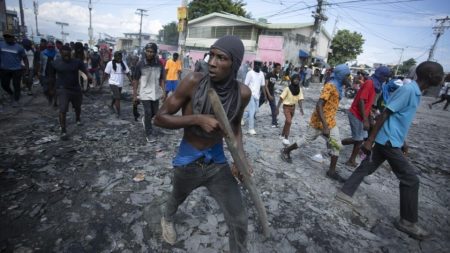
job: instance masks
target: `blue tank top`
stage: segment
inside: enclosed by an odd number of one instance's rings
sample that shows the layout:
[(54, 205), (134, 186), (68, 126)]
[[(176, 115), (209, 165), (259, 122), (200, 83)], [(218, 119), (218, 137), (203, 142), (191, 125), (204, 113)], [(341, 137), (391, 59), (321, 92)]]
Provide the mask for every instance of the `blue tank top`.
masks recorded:
[(208, 163), (212, 162), (217, 164), (226, 163), (227, 160), (224, 154), (223, 146), (223, 142), (221, 141), (209, 148), (203, 150), (199, 150), (194, 147), (186, 141), (183, 138), (180, 144), (178, 153), (171, 164), (175, 167), (184, 166), (193, 162), (203, 157), (205, 162)]

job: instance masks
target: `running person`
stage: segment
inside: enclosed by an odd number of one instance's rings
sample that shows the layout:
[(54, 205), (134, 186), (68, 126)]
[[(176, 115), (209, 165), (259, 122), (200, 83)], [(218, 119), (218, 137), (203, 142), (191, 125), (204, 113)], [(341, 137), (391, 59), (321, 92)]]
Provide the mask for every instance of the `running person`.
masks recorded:
[(375, 172), (386, 159), (400, 182), (399, 186), (400, 198), (400, 220), (394, 223), (396, 228), (416, 239), (421, 240), (429, 236), (429, 232), (417, 225), (418, 221), (418, 203), (419, 181), (416, 170), (406, 157), (408, 149), (405, 141), (408, 132), (420, 103), (422, 91), (433, 86), (437, 86), (442, 83), (444, 75), (442, 66), (435, 62), (428, 61), (420, 63), (416, 69), (417, 77), (417, 81), (413, 81), (398, 88), (386, 102), (386, 108), (378, 118), (367, 140), (363, 143), (362, 150), (367, 156), (346, 181), (341, 190), (337, 192), (336, 199), (351, 205), (354, 202), (352, 197), (362, 181), (364, 177)]
[(152, 128), (152, 119), (156, 114), (159, 108), (159, 100), (164, 97), (164, 67), (157, 56), (158, 46), (154, 43), (148, 43), (144, 48), (145, 57), (137, 63), (133, 76), (133, 102), (135, 106), (138, 101), (142, 102), (144, 109), (144, 117), (142, 117), (142, 121), (147, 142), (151, 142)]
[(61, 140), (67, 140), (66, 123), (66, 115), (70, 102), (75, 110), (76, 118), (76, 123), (79, 127), (81, 124), (81, 118), (82, 90), (79, 81), (79, 71), (83, 72), (88, 77), (88, 81), (92, 82), (92, 77), (87, 71), (83, 62), (77, 59), (73, 59), (71, 56), (71, 49), (68, 45), (61, 48), (61, 58), (57, 59), (53, 61), (50, 75), (56, 80), (56, 84), (59, 103), (59, 119), (61, 130)]
[(115, 108), (116, 117), (120, 119), (120, 106), (121, 92), (123, 85), (125, 75), (129, 79), (130, 83), (132, 82), (129, 68), (126, 64), (122, 59), (122, 53), (118, 51), (114, 52), (114, 57), (112, 61), (108, 62), (104, 71), (104, 80), (107, 79), (112, 92), (112, 101), (110, 106), (113, 110)]
[[(249, 101), (251, 94), (250, 88), (236, 81), (236, 76), (244, 54), (244, 46), (241, 40), (235, 36), (224, 36), (211, 45), (209, 63), (209, 76), (196, 72), (189, 73), (182, 81), (172, 96), (167, 98), (155, 118), (155, 125), (171, 129), (177, 129), (184, 128), (184, 134), (177, 154), (173, 161), (174, 173), (172, 192), (166, 204), (161, 222), (164, 241), (174, 245), (177, 236), (174, 225), (174, 216), (178, 208), (193, 190), (204, 185), (218, 203), (222, 210), (229, 230), (229, 244), (230, 252), (246, 252), (247, 222), (247, 216), (237, 182), (233, 176), (224, 153), (223, 142), (223, 133), (220, 128), (220, 124), (214, 117), (207, 94), (208, 88), (213, 88), (219, 96), (238, 142), (238, 151), (244, 156), (240, 123), (244, 109)], [(181, 108), (182, 115), (176, 115)]]
[(166, 97), (170, 94), (168, 93), (174, 92), (178, 85), (179, 80), (180, 80), (182, 69), (180, 61), (178, 59), (179, 56), (178, 53), (174, 53), (172, 57), (173, 58), (168, 60), (165, 64), (166, 76), (166, 85), (165, 89), (166, 93)]

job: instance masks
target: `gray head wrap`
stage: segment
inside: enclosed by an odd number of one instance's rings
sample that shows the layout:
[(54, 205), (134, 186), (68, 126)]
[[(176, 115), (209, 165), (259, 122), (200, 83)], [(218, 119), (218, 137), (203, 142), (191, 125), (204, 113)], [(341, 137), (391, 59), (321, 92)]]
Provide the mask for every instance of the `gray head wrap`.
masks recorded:
[[(244, 45), (238, 36), (224, 36), (216, 41), (211, 47), (219, 50), (227, 54), (232, 60), (231, 73), (224, 82), (218, 83), (211, 82), (209, 75), (206, 75), (202, 78), (194, 95), (193, 102), (193, 110), (194, 114), (213, 114), (212, 108), (207, 95), (208, 88), (211, 87), (216, 91), (221, 101), (229, 121), (233, 121), (238, 116), (241, 105), (241, 96), (238, 82), (235, 80), (244, 55)], [(205, 132), (194, 131), (201, 136), (209, 137)]]

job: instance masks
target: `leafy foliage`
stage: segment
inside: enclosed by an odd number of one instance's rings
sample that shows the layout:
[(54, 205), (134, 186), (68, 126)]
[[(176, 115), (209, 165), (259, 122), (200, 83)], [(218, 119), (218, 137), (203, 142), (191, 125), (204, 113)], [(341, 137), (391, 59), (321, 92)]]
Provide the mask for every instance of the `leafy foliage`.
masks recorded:
[(163, 29), (160, 30), (158, 35), (160, 42), (161, 40), (164, 44), (173, 45), (177, 45), (178, 43), (179, 31), (178, 33), (177, 27), (177, 23), (174, 21), (163, 26)]
[(404, 74), (402, 75), (408, 74), (410, 68), (416, 64), (417, 63), (415, 59), (411, 58), (405, 61), (400, 65), (398, 70), (398, 74)]
[(350, 32), (349, 30), (343, 29), (344, 30), (339, 30), (333, 39), (331, 44), (332, 52), (327, 62), (331, 65), (336, 65), (344, 63), (350, 60), (354, 60), (357, 56), (363, 52), (362, 47), (365, 41), (360, 33), (354, 32)]
[(250, 18), (250, 14), (245, 11), (243, 7), (247, 4), (241, 0), (235, 0), (237, 1), (231, 0), (192, 0), (188, 5), (188, 21), (211, 13), (216, 12), (221, 12), (221, 11), (245, 17)]

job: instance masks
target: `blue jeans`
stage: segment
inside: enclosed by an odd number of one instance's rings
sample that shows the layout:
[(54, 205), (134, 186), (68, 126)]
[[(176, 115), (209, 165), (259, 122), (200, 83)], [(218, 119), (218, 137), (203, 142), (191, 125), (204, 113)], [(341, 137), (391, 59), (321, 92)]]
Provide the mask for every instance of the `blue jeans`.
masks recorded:
[(259, 106), (259, 99), (256, 98), (252, 96), (250, 99), (249, 103), (244, 114), (244, 118), (248, 120), (248, 122), (249, 130), (255, 128), (255, 117), (257, 110)]
[(225, 220), (229, 230), (229, 242), (230, 252), (247, 252), (246, 245), (248, 219), (246, 210), (244, 206), (238, 185), (231, 173), (230, 167), (227, 163), (221, 164), (206, 164), (202, 158), (184, 166), (174, 168), (173, 187), (172, 192), (166, 204), (164, 212), (164, 218), (170, 222), (174, 222), (174, 217), (179, 205), (183, 203), (190, 193), (197, 188), (203, 186), (207, 188), (210, 193), (217, 202), (223, 212)]

